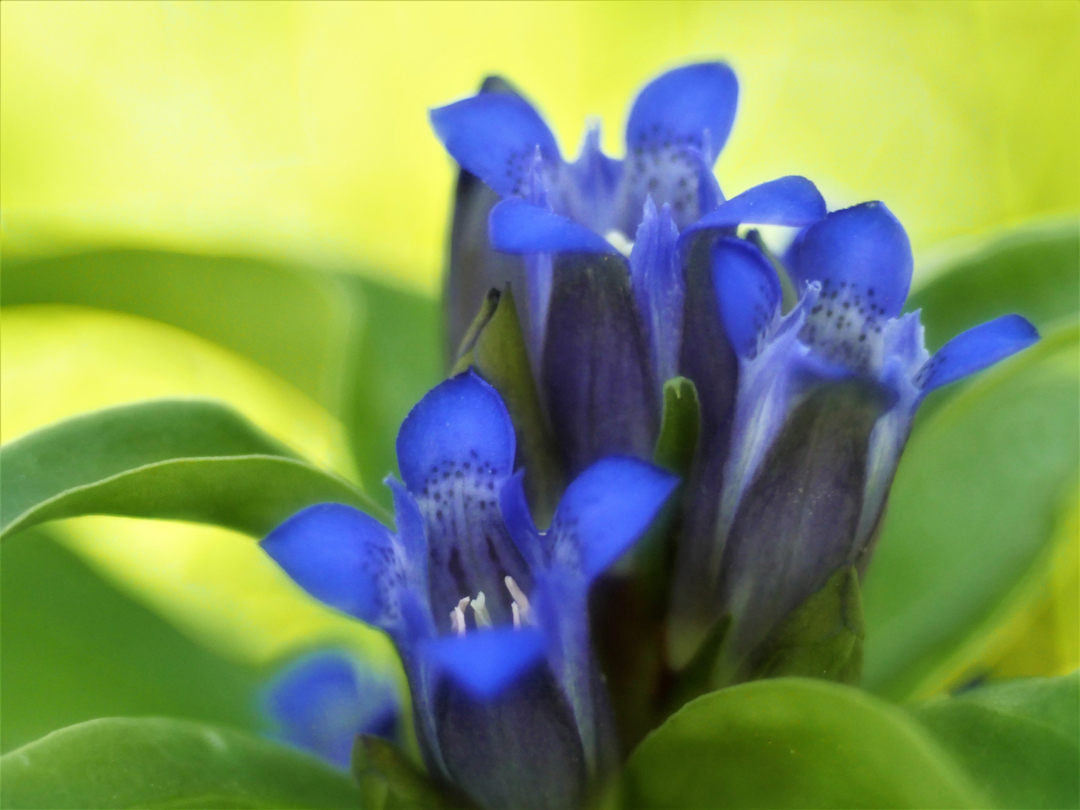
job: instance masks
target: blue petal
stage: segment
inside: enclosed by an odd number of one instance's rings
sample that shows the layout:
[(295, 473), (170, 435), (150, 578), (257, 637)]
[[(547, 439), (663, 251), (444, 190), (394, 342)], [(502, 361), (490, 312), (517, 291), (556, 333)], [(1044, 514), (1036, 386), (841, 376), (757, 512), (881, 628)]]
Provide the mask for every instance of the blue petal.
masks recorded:
[(577, 159), (568, 166), (564, 182), (559, 183), (557, 193), (561, 193), (561, 207), (555, 205), (555, 209), (567, 214), (576, 221), (603, 235), (615, 226), (616, 196), (623, 172), (622, 161), (610, 158), (603, 154), (600, 145), (601, 134), (598, 122), (592, 122), (587, 128), (581, 151)]
[[(383, 483), (391, 490), (394, 504), (396, 526), (398, 531), (397, 538), (408, 560), (423, 561), (427, 558), (427, 542), (424, 518), (415, 499), (402, 484), (391, 476), (387, 476)], [(427, 592), (427, 565), (416, 565), (414, 573), (417, 587), (423, 592)]]
[(556, 165), (562, 161), (553, 135), (534, 108), (519, 96), (502, 93), (485, 93), (430, 111), (429, 115), (436, 133), (448, 151), (463, 168), (480, 178), (503, 197), (525, 193), (524, 185), (538, 147), (545, 162)]
[(512, 198), (503, 201), (494, 207), (489, 218), (489, 237), (492, 244), (497, 250), (510, 253), (549, 253), (572, 252), (619, 254), (617, 250), (605, 239), (590, 229), (548, 209), (517, 198)]
[(635, 233), (642, 219), (643, 207), (647, 198), (651, 196), (657, 205), (670, 205), (676, 227), (683, 229), (696, 222), (703, 213), (713, 209), (722, 196), (706, 156), (693, 144), (666, 142), (636, 147), (628, 159), (621, 184), (619, 202), (615, 218), (615, 228), (628, 235)]
[(594, 579), (621, 556), (648, 528), (659, 510), (678, 484), (678, 478), (649, 463), (631, 458), (609, 457), (595, 463), (573, 481), (564, 494), (556, 511), (551, 530), (553, 537), (553, 564), (579, 570), (589, 580)]
[(526, 293), (524, 297), (524, 305), (518, 310), (525, 339), (529, 358), (535, 376), (538, 377), (546, 334), (554, 276), (554, 255), (546, 253), (524, 255), (524, 273), (520, 284), (510, 289), (524, 289)]
[(712, 454), (724, 454), (735, 397), (738, 369), (738, 358), (723, 328), (713, 277), (710, 234), (698, 233), (680, 250), (685, 276), (685, 289), (682, 343), (679, 359), (679, 373), (692, 380), (697, 389), (701, 408), (700, 448)]
[(538, 530), (532, 518), (524, 487), (524, 471), (520, 471), (505, 482), (500, 492), (499, 502), (501, 514), (512, 539), (532, 571), (545, 569), (550, 563), (550, 551), (545, 537)]
[(797, 259), (798, 253), (805, 235), (809, 229), (809, 225), (798, 230), (792, 240), (784, 251), (780, 258), (781, 263), (787, 272), (791, 273)]
[(685, 283), (676, 249), (678, 231), (672, 219), (670, 207), (665, 205), (659, 213), (650, 196), (646, 201), (643, 219), (639, 227), (629, 261), (631, 280), (638, 308), (651, 350), (651, 357), (659, 386), (677, 374), (678, 356), (681, 344)]
[(390, 738), (394, 735), (398, 717), (398, 698), (391, 684), (355, 667), (348, 656), (338, 651), (320, 651), (293, 662), (278, 672), (262, 692), (260, 704), (276, 725), (276, 734), (286, 742), (314, 753), (343, 769), (348, 769), (354, 739), (359, 733)]
[(782, 292), (776, 272), (766, 258), (755, 246), (744, 240), (732, 238), (722, 238), (715, 243), (712, 254), (714, 283), (723, 324), (731, 344), (742, 357), (749, 357), (756, 354), (767, 327), (774, 319), (780, 307)]
[(425, 642), (423, 649), (425, 654), (432, 663), (477, 699), (485, 700), (494, 698), (543, 659), (545, 647), (544, 635), (535, 628), (516, 628), (503, 626), (485, 630), (477, 630), (461, 636), (446, 636)]
[(826, 203), (812, 182), (801, 176), (787, 176), (754, 187), (723, 203), (718, 207), (705, 215), (684, 232), (684, 236), (698, 230), (735, 227), (741, 224), (776, 225), (799, 227), (813, 224), (826, 216)]
[(427, 553), (425, 557), (429, 578), (427, 591), (436, 625), (448, 632), (451, 626), (450, 614), (461, 598), (484, 592), (493, 621), (510, 621), (512, 601), (504, 585), (505, 576), (512, 576), (524, 589), (532, 586), (527, 566), (508, 534), (498, 508), (498, 492), (511, 473), (516, 449), (512, 422), (497, 391), (470, 371), (446, 381), (428, 393), (406, 418), (398, 438), (399, 465), (408, 488), (424, 518)]
[(397, 454), (403, 480), (411, 493), (419, 494), (431, 477), (449, 478), (461, 468), (484, 471), (497, 477), (508, 476), (512, 470), (515, 453), (515, 437), (511, 420), (504, 404), (496, 390), (470, 371), (443, 382), (425, 395), (404, 420), (397, 438)]
[(1030, 346), (1039, 340), (1039, 334), (1035, 327), (1023, 317), (1014, 314), (1004, 316), (982, 324), (962, 333), (946, 343), (919, 371), (917, 379), (926, 393), (990, 366)]
[[(728, 138), (736, 112), (738, 96), (738, 83), (734, 73), (725, 63), (713, 62), (685, 66), (665, 73), (644, 87), (634, 102), (628, 121), (626, 135), (628, 151), (637, 147), (679, 141), (692, 143), (699, 151), (709, 145), (713, 162)], [(709, 143), (704, 143), (707, 130)]]
[[(883, 362), (877, 379), (895, 395), (896, 402), (878, 421), (872, 433), (867, 462), (867, 480), (855, 543), (863, 548), (877, 531), (883, 512), (886, 497), (911, 428), (914, 416), (923, 393), (916, 383), (918, 370), (930, 359), (924, 344), (924, 330), (920, 320), (920, 311), (913, 311), (888, 322), (883, 335), (882, 348)], [(864, 568), (870, 557), (865, 554), (859, 564)]]
[(383, 629), (398, 628), (400, 624), (399, 589), (405, 586), (407, 566), (403, 555), (392, 534), (376, 520), (350, 506), (329, 503), (308, 507), (275, 528), (261, 543), (262, 547), (295, 582), (317, 599), (330, 606)]
[(802, 236), (789, 269), (796, 280), (801, 282), (822, 281), (822, 300), (826, 301), (840, 293), (858, 297), (870, 310), (868, 317), (875, 322), (898, 315), (902, 308), (910, 286), (913, 264), (910, 242), (901, 224), (881, 202), (869, 202), (828, 214), (825, 219), (809, 227)]

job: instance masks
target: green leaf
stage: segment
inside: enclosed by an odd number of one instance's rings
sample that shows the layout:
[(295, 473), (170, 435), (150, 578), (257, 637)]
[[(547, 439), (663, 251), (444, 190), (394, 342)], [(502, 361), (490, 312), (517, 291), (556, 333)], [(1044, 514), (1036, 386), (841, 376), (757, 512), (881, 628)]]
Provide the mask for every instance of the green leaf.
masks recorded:
[(1076, 479), (1080, 405), (1078, 330), (1073, 325), (1046, 337), (1036, 346), (982, 377), (936, 412), (910, 440), (894, 483), (879, 545), (862, 587), (867, 631), (863, 680), (868, 688), (893, 698), (931, 694), (937, 689), (979, 675), (980, 646), (993, 639), (999, 628), (1044, 586), (1057, 507)]
[(0, 757), (0, 804), (8, 808), (360, 808), (360, 794), (349, 778), (307, 754), (234, 730), (169, 718), (104, 718), (68, 727)]
[(1074, 216), (1014, 229), (969, 249), (951, 253), (938, 260), (937, 266), (920, 275), (925, 280), (912, 295), (905, 307), (909, 310), (921, 309), (927, 346), (933, 351), (962, 331), (1004, 314), (1019, 313), (1041, 329), (1073, 319), (1080, 310), (1080, 233)]
[(358, 277), (342, 275), (336, 278), (345, 294), (356, 300), (363, 314), (350, 337), (342, 403), (337, 413), (349, 432), (353, 453), (369, 495), (385, 506), (390, 504), (390, 492), (384, 487), (372, 485), (398, 469), (395, 442), (400, 423), (422, 396), (442, 379), (445, 370), (442, 340), (442, 316), (439, 304), (435, 299), (386, 287)]
[(375, 483), (397, 469), (394, 444), (397, 429), (410, 408), (439, 380), (444, 370), (439, 302), (430, 297), (391, 288), (354, 274), (321, 272), (317, 269), (238, 257), (221, 258), (141, 250), (107, 250), (41, 259), (4, 259), (0, 297), (3, 307), (24, 304), (75, 304), (133, 314), (176, 326), (246, 356), (303, 390), (340, 419), (348, 429), (352, 453), (373, 498), (388, 506), (390, 494)]
[[(130, 315), (77, 307), (42, 305), (4, 309), (0, 349), (0, 435), (7, 442), (58, 421), (96, 409), (166, 397), (193, 396), (226, 401), (259, 428), (317, 465), (353, 481), (346, 431), (327, 412), (281, 380), (242, 357), (176, 328)], [(89, 516), (54, 522), (50, 531), (110, 581), (208, 647), (236, 660), (264, 663), (306, 642), (347, 640), (382, 667), (397, 659), (384, 635), (323, 607), (292, 582), (258, 545), (245, 536), (218, 526), (178, 521)]]
[(363, 304), (343, 294), (334, 277), (270, 262), (238, 257), (210, 257), (141, 250), (106, 250), (40, 259), (4, 259), (0, 289), (0, 303), (4, 306), (47, 303), (81, 305), (129, 313), (176, 326), (251, 358), (293, 384), (332, 411), (339, 410), (342, 382), (347, 370), (346, 342), (363, 310)]
[(926, 731), (901, 711), (861, 691), (825, 681), (787, 678), (753, 682), (711, 693), (686, 705), (651, 734), (630, 757), (625, 773), (624, 804), (632, 808), (875, 808), (883, 807), (954, 808), (980, 806), (979, 795), (969, 780)]
[(939, 699), (911, 709), (913, 713), (984, 788), (999, 808), (1077, 808), (1080, 803), (1080, 675), (1073, 673), (1062, 677), (1022, 679), (971, 690), (951, 698)]
[(565, 484), (564, 475), (557, 457), (553, 441), (546, 425), (520, 325), (515, 301), (508, 287), (501, 293), (494, 290), (487, 296), (480, 312), (463, 341), (463, 352), (454, 370), (456, 374), (471, 366), (500, 393), (510, 414), (518, 440), (518, 465), (526, 470), (525, 485), (536, 521), (542, 526), (549, 522)]
[(858, 574), (852, 566), (836, 572), (821, 590), (812, 595), (790, 615), (768, 638), (752, 674), (751, 678), (774, 678), (784, 676), (800, 676), (832, 680), (855, 685), (860, 681), (865, 631), (859, 587)]
[(216, 524), (261, 536), (298, 509), (318, 502), (337, 501), (373, 511), (371, 502), (352, 485), (295, 457), (285, 447), (264, 434), (222, 403), (193, 399), (152, 401), (102, 410), (68, 419), (9, 442), (0, 449), (0, 486), (4, 494), (0, 537), (43, 521), (80, 515), (100, 514), (176, 519)]
[(46, 527), (34, 527), (0, 546), (0, 611), (4, 641), (0, 647), (0, 693), (3, 697), (3, 721), (0, 725), (0, 752), (5, 752), (65, 726), (104, 716), (168, 715), (254, 729), (260, 728), (255, 696), (262, 672), (254, 667), (244, 667), (210, 654), (156, 614), (109, 584), (78, 557), (55, 541)]
[(663, 411), (660, 431), (654, 452), (654, 462), (684, 477), (688, 472), (697, 446), (700, 427), (700, 406), (695, 385), (691, 380), (681, 377), (675, 377), (665, 382), (663, 389)]

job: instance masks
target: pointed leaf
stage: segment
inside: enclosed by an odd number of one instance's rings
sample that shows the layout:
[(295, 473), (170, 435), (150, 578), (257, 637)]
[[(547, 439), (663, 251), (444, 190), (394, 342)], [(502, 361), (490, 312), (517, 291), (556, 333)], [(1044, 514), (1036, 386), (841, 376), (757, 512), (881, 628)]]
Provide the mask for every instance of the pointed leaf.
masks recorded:
[(340, 478), (304, 462), (222, 403), (194, 398), (152, 401), (105, 409), (65, 420), (9, 442), (0, 449), (0, 482), (4, 495), (0, 525), (3, 537), (46, 520), (93, 514), (175, 519), (216, 524), (260, 536), (301, 507), (325, 501), (344, 502), (378, 513), (364, 494)]
[(688, 472), (696, 450), (700, 428), (700, 405), (694, 383), (685, 377), (676, 377), (664, 382), (663, 394), (664, 398), (660, 432), (653, 455), (654, 462), (684, 477)]
[(451, 370), (451, 376), (455, 376), (467, 370), (474, 363), (473, 351), (478, 338), (495, 313), (501, 297), (500, 291), (496, 288), (491, 288), (484, 297), (478, 311), (462, 337), (456, 352), (456, 360)]
[(454, 372), (462, 371), (470, 365), (500, 393), (511, 416), (518, 441), (516, 468), (525, 470), (525, 486), (536, 520), (544, 526), (549, 522), (565, 483), (565, 477), (557, 458), (552, 438), (547, 428), (525, 345), (512, 292), (508, 286), (505, 291), (488, 297), (474, 325), (475, 337), (463, 341), (463, 352)]
[(348, 777), (307, 754), (234, 730), (167, 718), (104, 718), (68, 727), (0, 757), (0, 803), (6, 808), (279, 808), (360, 808), (360, 793)]

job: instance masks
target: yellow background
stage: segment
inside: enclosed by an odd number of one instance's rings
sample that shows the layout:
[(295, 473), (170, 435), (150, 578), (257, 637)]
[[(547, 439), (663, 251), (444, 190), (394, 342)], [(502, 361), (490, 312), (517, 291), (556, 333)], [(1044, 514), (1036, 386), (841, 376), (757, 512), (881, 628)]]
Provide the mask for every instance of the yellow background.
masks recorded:
[(908, 227), (918, 251), (948, 238), (1080, 206), (1080, 2), (655, 3), (388, 3), (4, 2), (0, 8), (3, 89), (0, 136), (4, 248), (23, 252), (115, 243), (187, 250), (293, 257), (372, 274), (429, 293), (437, 290), (452, 169), (427, 124), (425, 109), (471, 93), (485, 72), (499, 71), (518, 83), (542, 108), (568, 156), (576, 153), (585, 115), (601, 115), (608, 149), (619, 155), (624, 114), (636, 89), (657, 72), (690, 59), (725, 58), (735, 67), (741, 82), (740, 112), (717, 173), (728, 196), (784, 173), (803, 173), (818, 182), (832, 205), (882, 198)]

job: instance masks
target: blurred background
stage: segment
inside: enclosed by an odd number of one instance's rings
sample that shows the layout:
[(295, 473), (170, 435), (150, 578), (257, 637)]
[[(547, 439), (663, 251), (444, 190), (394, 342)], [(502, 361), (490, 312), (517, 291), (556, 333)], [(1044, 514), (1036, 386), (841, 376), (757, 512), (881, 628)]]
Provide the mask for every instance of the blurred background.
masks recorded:
[[(393, 436), (406, 409), (442, 374), (437, 307), (454, 168), (428, 127), (426, 109), (472, 93), (488, 72), (507, 75), (540, 106), (566, 154), (576, 154), (586, 115), (602, 118), (606, 150), (621, 156), (624, 118), (635, 90), (656, 73), (686, 61), (725, 58), (740, 76), (740, 112), (716, 173), (727, 196), (783, 174), (803, 174), (816, 181), (832, 207), (883, 199), (905, 224), (917, 252), (916, 287), (933, 345), (1006, 307), (1032, 317), (1048, 337), (1039, 353), (934, 405), (902, 466), (880, 554), (867, 584), (867, 686), (898, 700), (922, 696), (978, 678), (1063, 672), (1076, 667), (1077, 384), (1076, 379), (1077, 213), (1080, 208), (1080, 6), (1073, 2), (379, 3), (7, 2), (0, 5), (0, 234), (3, 318), (0, 437), (5, 442), (75, 412), (151, 397), (191, 393), (225, 399), (266, 431), (384, 499), (379, 480), (394, 467)], [(281, 575), (246, 537), (207, 526), (94, 517), (55, 523), (13, 538), (3, 549), (0, 747), (7, 750), (63, 725), (105, 714), (171, 714), (264, 729), (253, 695), (280, 663), (322, 644), (344, 647), (387, 681), (399, 677), (385, 638), (318, 608)]]

